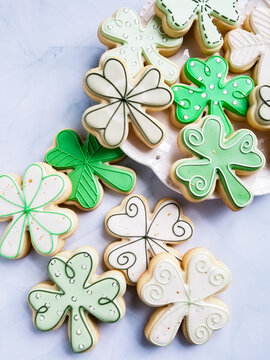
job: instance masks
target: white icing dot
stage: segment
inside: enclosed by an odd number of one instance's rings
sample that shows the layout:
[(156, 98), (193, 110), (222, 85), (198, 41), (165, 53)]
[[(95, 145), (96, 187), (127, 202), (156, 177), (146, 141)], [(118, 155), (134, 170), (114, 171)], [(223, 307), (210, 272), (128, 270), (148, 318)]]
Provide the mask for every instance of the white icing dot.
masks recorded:
[(84, 253), (84, 257), (88, 257), (90, 256), (86, 253)]
[(218, 56), (216, 59), (217, 64), (218, 63), (222, 62), (221, 61), (221, 60)]
[(235, 100), (233, 101), (233, 105), (237, 105), (238, 102)]
[(173, 71), (172, 69), (170, 72), (170, 75), (174, 75), (175, 73), (174, 69)]
[(77, 330), (76, 333), (77, 335), (81, 335), (82, 331), (81, 333), (81, 330)]
[(125, 22), (126, 27), (131, 27), (131, 23), (127, 21), (126, 24)]
[(71, 300), (72, 302), (76, 302), (77, 301), (77, 297), (73, 296), (72, 295)]
[(124, 39), (128, 39), (128, 35), (125, 33), (124, 32), (123, 37)]
[(147, 48), (147, 52), (150, 53), (152, 53), (152, 49), (151, 48)]
[(61, 316), (62, 315), (62, 311), (60, 310), (58, 310), (57, 313), (58, 316)]
[(196, 105), (195, 108), (195, 110), (198, 110), (196, 111), (200, 110), (200, 106), (198, 105)]
[(158, 60), (158, 64), (161, 65), (163, 64), (163, 61), (162, 60)]
[(200, 75), (197, 79), (200, 81), (204, 80), (203, 79)]
[(142, 40), (142, 36), (140, 35), (139, 34), (136, 38), (138, 39), (136, 40)]
[(134, 61), (132, 65), (135, 67), (137, 66), (137, 61)]
[(75, 280), (74, 279), (70, 279), (69, 282), (70, 284), (74, 284), (75, 282)]
[(135, 46), (132, 46), (131, 49), (134, 53), (137, 49)]
[(115, 310), (111, 309), (109, 311), (114, 314), (115, 314)]
[(125, 52), (122, 48), (120, 51), (120, 54), (125, 54)]
[(60, 299), (60, 295), (58, 293), (55, 297), (56, 300), (59, 300)]
[(222, 76), (221, 72), (220, 74), (219, 72), (217, 75), (218, 78), (221, 78)]
[(190, 65), (191, 67), (195, 67), (195, 63), (193, 62), (191, 62)]
[(189, 118), (188, 115), (184, 115), (184, 120), (187, 120)]
[(35, 296), (37, 300), (38, 299), (41, 297), (41, 293), (39, 291), (38, 294), (37, 292)]
[(207, 72), (211, 71), (210, 70), (207, 66), (205, 70), (207, 71), (205, 72)]
[(134, 21), (135, 25), (138, 25), (139, 23), (139, 22), (136, 18)]
[(84, 345), (83, 344), (79, 344), (79, 346), (78, 346), (80, 350), (83, 350), (84, 349)]
[(91, 304), (89, 307), (90, 312), (91, 311), (95, 311), (95, 309)]
[(40, 315), (39, 318), (40, 321), (42, 321), (46, 318), (42, 315)]
[(93, 292), (91, 290), (87, 290), (87, 294), (90, 295), (92, 295)]
[(154, 39), (153, 36), (149, 36), (148, 39), (151, 41)]
[(110, 30), (114, 29), (112, 28), (114, 27), (110, 24), (106, 27)]
[(165, 44), (167, 42), (167, 38), (165, 37), (163, 37), (162, 40)]
[(59, 277), (61, 274), (58, 270), (55, 274), (56, 277)]
[(251, 84), (251, 80), (249, 79), (247, 79), (247, 84)]
[(206, 98), (207, 96), (206, 92), (205, 94), (204, 92), (201, 96), (203, 97), (201, 98)]
[(189, 93), (192, 94), (195, 92), (191, 90), (190, 91), (189, 89)]
[(227, 89), (226, 91), (225, 89), (223, 92), (224, 95), (227, 95), (228, 93)]
[(77, 315), (78, 314), (74, 315), (74, 320), (77, 321), (79, 320), (79, 316)]
[(185, 102), (184, 101), (180, 101), (180, 105), (183, 106), (185, 105)]
[(54, 258), (52, 261), (51, 259), (50, 265), (54, 266), (53, 265), (57, 262), (56, 261)]
[(81, 269), (86, 270), (87, 269), (87, 265), (85, 264), (81, 266)]
[(216, 87), (212, 84), (210, 84), (209, 88), (212, 90)]
[(233, 85), (235, 88), (238, 87), (238, 83), (235, 82)]
[(218, 102), (216, 101), (214, 101), (214, 105), (217, 106), (218, 104)]
[(153, 27), (154, 29), (158, 29), (158, 25), (156, 24), (154, 24)]
[(128, 8), (124, 8), (123, 12), (124, 10), (124, 13), (128, 13), (129, 12)]
[(73, 262), (69, 261), (66, 263), (71, 266), (73, 264), (71, 263)]
[(45, 303), (45, 307), (50, 308), (50, 303)]
[(117, 284), (114, 280), (112, 283), (113, 288), (114, 287), (118, 286), (117, 285)]

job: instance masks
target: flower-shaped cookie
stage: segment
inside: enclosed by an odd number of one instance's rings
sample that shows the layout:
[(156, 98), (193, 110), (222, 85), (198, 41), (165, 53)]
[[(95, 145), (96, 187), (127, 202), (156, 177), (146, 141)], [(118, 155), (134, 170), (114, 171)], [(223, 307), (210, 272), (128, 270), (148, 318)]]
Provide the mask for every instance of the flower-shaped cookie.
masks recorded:
[(35, 327), (41, 331), (48, 331), (53, 330), (61, 326), (67, 316), (68, 318), (68, 332), (72, 350), (77, 353), (92, 349), (96, 344), (99, 338), (98, 328), (92, 318), (92, 316), (104, 322), (111, 323), (115, 322), (124, 316), (125, 310), (125, 305), (122, 297), (125, 291), (126, 287), (124, 276), (119, 271), (109, 271), (99, 276), (95, 274), (98, 261), (98, 256), (96, 252), (93, 248), (88, 247), (86, 248), (80, 248), (73, 252), (63, 252), (51, 259), (48, 265), (48, 274), (53, 283), (46, 282), (37, 284), (30, 292), (28, 298), (29, 304), (33, 311), (33, 320)]
[(225, 44), (227, 49), (226, 56), (231, 70), (237, 73), (245, 72), (250, 69), (256, 64), (257, 64), (255, 71), (255, 82), (260, 85), (270, 83), (270, 70), (269, 66), (270, 62), (270, 27), (269, 25), (270, 9), (259, 7), (254, 9), (254, 10), (246, 20), (244, 24), (244, 29), (235, 29), (227, 34)]
[(214, 330), (222, 329), (228, 322), (230, 315), (229, 310), (225, 304), (219, 299), (213, 296), (227, 288), (230, 282), (230, 274), (228, 269), (222, 263), (215, 260), (212, 254), (205, 249), (201, 248), (197, 248), (189, 251), (184, 255), (182, 265), (170, 254), (162, 254), (158, 255), (150, 262), (150, 266), (146, 273), (139, 279), (137, 287), (138, 293), (143, 302), (152, 307), (160, 307), (153, 314), (145, 328), (145, 334), (148, 340), (154, 344), (160, 346), (167, 346), (173, 341), (181, 324), (185, 336), (190, 342), (198, 345), (206, 343), (212, 335)]
[(131, 76), (135, 76), (144, 66), (145, 61), (150, 65), (155, 65), (161, 70), (167, 83), (172, 84), (176, 81), (179, 74), (179, 70), (178, 66), (164, 57), (163, 55), (173, 55), (182, 46), (183, 38), (172, 38), (165, 34), (161, 27), (161, 22), (159, 18), (155, 16), (149, 22), (146, 27), (143, 26), (139, 17), (135, 11), (129, 8), (122, 8), (117, 11), (114, 17), (104, 21), (100, 27), (99, 32), (99, 37), (102, 42), (110, 48), (113, 47), (115, 48), (105, 52), (102, 57), (103, 61), (109, 57), (114, 56), (122, 59), (126, 62), (128, 70)]
[(138, 279), (148, 267), (149, 261), (154, 255), (164, 252), (168, 252), (181, 259), (179, 253), (167, 244), (179, 244), (183, 241), (189, 239), (193, 233), (193, 228), (189, 219), (183, 216), (179, 204), (173, 200), (161, 200), (156, 206), (153, 213), (151, 213), (146, 199), (138, 195), (131, 195), (125, 199), (120, 206), (113, 209), (107, 214), (105, 222), (106, 230), (114, 237), (122, 238), (122, 240), (111, 244), (107, 247), (104, 256), (105, 262), (109, 268), (114, 268), (123, 271), (130, 285), (135, 285)]
[(250, 98), (250, 102), (251, 106), (248, 113), (248, 120), (251, 126), (258, 130), (263, 131), (270, 131), (270, 85), (263, 85), (257, 87), (253, 92)]
[(188, 32), (195, 20), (197, 22), (195, 31), (195, 35), (203, 52), (207, 54), (212, 54), (219, 51), (223, 44), (223, 38), (218, 28), (218, 26), (221, 30), (230, 29), (237, 27), (239, 22), (239, 14), (237, 10), (238, 0), (157, 0), (155, 8), (156, 13), (162, 20), (162, 24), (165, 32), (171, 36), (182, 36)]
[(84, 88), (88, 95), (102, 104), (87, 109), (83, 116), (83, 124), (87, 131), (96, 135), (101, 144), (108, 148), (114, 148), (119, 146), (127, 139), (129, 128), (129, 123), (131, 123), (137, 135), (150, 147), (155, 147), (161, 143), (165, 135), (165, 128), (155, 119), (146, 113), (146, 110), (158, 111), (166, 108), (170, 106), (173, 100), (173, 96), (171, 90), (162, 80), (160, 70), (151, 66), (146, 67), (145, 70), (134, 79), (131, 78), (124, 64), (120, 59), (110, 58), (104, 64), (101, 68), (91, 70), (87, 74), (84, 81)]
[(235, 77), (229, 81), (226, 81), (228, 70), (228, 66), (225, 60), (219, 56), (213, 56), (205, 62), (197, 59), (189, 59), (186, 63), (183, 70), (183, 80), (193, 83), (199, 87), (183, 85), (174, 85), (172, 89), (174, 93), (174, 99), (175, 107), (172, 108), (172, 120), (176, 126), (183, 125), (192, 123), (200, 118), (208, 106), (208, 114), (220, 117), (224, 124), (226, 136), (230, 135), (233, 131), (231, 124), (224, 111), (224, 108), (230, 112), (230, 117), (235, 116), (239, 120), (247, 114), (248, 106), (248, 96), (254, 87), (253, 81), (250, 77), (244, 76)]
[(66, 203), (71, 203), (76, 205), (85, 210), (91, 210), (97, 207), (103, 199), (103, 188), (100, 183), (99, 179), (106, 185), (114, 190), (127, 194), (133, 190), (136, 182), (136, 176), (133, 171), (124, 167), (110, 165), (110, 162), (116, 162), (122, 159), (124, 155), (120, 148), (112, 149), (106, 149), (100, 145), (93, 135), (88, 135), (87, 139), (84, 143), (79, 135), (73, 130), (63, 130), (57, 135), (54, 146), (46, 155), (46, 161), (55, 168), (67, 171), (72, 184), (72, 192)]
[(196, 127), (187, 127), (181, 132), (178, 140), (180, 149), (185, 152), (194, 156), (192, 159), (184, 159), (174, 163), (171, 169), (171, 177), (175, 184), (179, 186), (184, 196), (189, 200), (193, 202), (198, 202), (206, 199), (217, 189), (227, 206), (234, 210), (239, 210), (249, 205), (253, 199), (253, 195), (238, 175), (246, 175), (257, 171), (263, 167), (265, 163), (264, 155), (257, 149), (257, 140), (254, 134), (248, 130), (240, 130), (234, 133), (229, 137), (225, 139), (225, 130), (223, 122), (218, 117), (208, 116)]
[(26, 255), (30, 249), (31, 242), (36, 251), (43, 255), (52, 255), (58, 252), (64, 245), (64, 239), (72, 235), (76, 229), (77, 225), (77, 216), (73, 211), (56, 206), (68, 198), (71, 192), (71, 184), (67, 176), (61, 173), (54, 171), (49, 165), (41, 163), (37, 163), (31, 165), (26, 169), (22, 180), (19, 176), (13, 175), (0, 175), (0, 221), (12, 220), (6, 229), (1, 240), (0, 247), (0, 254), (5, 257), (13, 259), (22, 257)]

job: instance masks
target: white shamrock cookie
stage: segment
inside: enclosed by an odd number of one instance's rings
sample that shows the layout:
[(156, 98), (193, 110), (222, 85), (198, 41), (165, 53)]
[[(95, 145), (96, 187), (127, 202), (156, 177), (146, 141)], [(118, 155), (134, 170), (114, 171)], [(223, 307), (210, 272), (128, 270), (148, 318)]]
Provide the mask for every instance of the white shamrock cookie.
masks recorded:
[(228, 322), (230, 314), (226, 305), (221, 300), (212, 296), (222, 291), (229, 285), (230, 279), (230, 272), (221, 262), (217, 262), (209, 251), (202, 248), (198, 248), (189, 251), (185, 254), (181, 266), (177, 259), (169, 254), (161, 254), (156, 256), (150, 263), (149, 269), (145, 273), (139, 280), (137, 286), (137, 291), (142, 301), (148, 305), (154, 307), (160, 307), (152, 315), (145, 328), (145, 334), (148, 340), (154, 344), (160, 346), (167, 346), (173, 341), (181, 324), (185, 336), (191, 343), (198, 344), (203, 344), (209, 340), (212, 335), (213, 331), (223, 328)]
[(37, 252), (43, 255), (52, 255), (58, 252), (64, 245), (64, 240), (73, 234), (76, 229), (78, 220), (76, 215), (73, 211), (57, 206), (68, 198), (72, 189), (70, 181), (67, 176), (59, 172), (54, 171), (52, 167), (43, 163), (38, 163), (28, 166), (24, 173), (23, 179), (15, 175), (0, 175), (0, 221), (6, 221), (11, 220), (2, 237), (0, 244), (0, 255), (11, 259), (15, 259), (23, 257), (29, 252), (31, 243)]
[(213, 54), (219, 51), (223, 45), (223, 35), (220, 33), (231, 29), (237, 27), (239, 23), (238, 0), (157, 0), (155, 4), (155, 13), (161, 18), (164, 31), (171, 36), (176, 37), (185, 35), (190, 29), (195, 21), (196, 22), (195, 33), (196, 38), (201, 49), (206, 54)]
[(168, 244), (179, 244), (183, 241), (189, 239), (193, 233), (193, 227), (189, 219), (183, 216), (179, 204), (173, 200), (165, 199), (159, 202), (151, 214), (148, 203), (144, 197), (137, 195), (132, 195), (123, 200), (120, 206), (112, 209), (107, 215), (105, 221), (106, 230), (113, 236), (123, 240), (114, 242), (107, 247), (104, 256), (105, 263), (109, 268), (123, 271), (126, 276), (127, 282), (131, 285), (135, 285), (140, 276), (145, 272), (148, 267), (150, 258), (160, 253), (167, 252), (172, 254), (181, 260), (181, 255)]
[(165, 81), (169, 84), (173, 84), (177, 79), (179, 75), (179, 70), (178, 66), (163, 56), (170, 56), (176, 53), (182, 45), (183, 39), (179, 38), (175, 39), (170, 37), (163, 32), (160, 19), (156, 16), (152, 17), (146, 26), (143, 26), (139, 17), (135, 11), (130, 8), (120, 8), (112, 18), (105, 20), (100, 26), (98, 34), (101, 42), (112, 49), (104, 53), (102, 57), (103, 61), (112, 56), (121, 58), (126, 62), (130, 75), (135, 76), (144, 67), (144, 63), (157, 66), (163, 73)]
[(270, 62), (270, 24), (269, 20), (270, 14), (270, 8), (264, 7), (258, 7), (246, 18), (244, 25), (244, 29), (237, 29), (232, 31), (227, 34), (225, 43), (227, 52), (226, 53), (226, 58), (230, 66), (230, 68), (233, 72), (240, 73), (245, 72), (250, 69), (256, 64), (254, 79), (257, 84), (263, 84), (270, 83), (270, 70), (269, 66)]
[(256, 129), (262, 131), (270, 131), (270, 85), (263, 85), (261, 86), (257, 86), (250, 96), (249, 100), (251, 105), (248, 112), (248, 123)]
[(120, 59), (114, 58), (110, 58), (98, 68), (88, 72), (84, 80), (84, 87), (87, 94), (95, 100), (101, 103), (86, 110), (83, 116), (82, 122), (86, 130), (96, 136), (102, 145), (108, 148), (112, 148), (119, 147), (127, 139), (129, 128), (129, 123), (131, 123), (136, 133), (144, 143), (150, 147), (158, 146), (162, 142), (165, 135), (165, 127), (153, 117), (147, 114), (146, 110), (159, 111), (169, 107), (174, 99), (171, 90), (163, 81), (160, 70), (152, 66), (148, 66), (134, 78), (131, 77), (125, 65)]

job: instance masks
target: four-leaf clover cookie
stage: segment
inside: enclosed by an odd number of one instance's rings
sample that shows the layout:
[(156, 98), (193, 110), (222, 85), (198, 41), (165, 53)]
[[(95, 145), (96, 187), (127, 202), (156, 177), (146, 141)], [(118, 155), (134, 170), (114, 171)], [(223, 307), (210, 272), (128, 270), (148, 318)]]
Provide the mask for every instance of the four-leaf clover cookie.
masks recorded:
[(239, 22), (239, 14), (237, 8), (238, 0), (157, 0), (155, 7), (156, 14), (161, 18), (164, 31), (169, 35), (175, 37), (184, 35), (189, 31), (195, 20), (196, 21), (195, 34), (202, 51), (207, 54), (212, 54), (219, 51), (223, 44), (223, 38), (221, 32), (218, 30), (229, 30), (238, 26)]
[(33, 311), (33, 321), (36, 328), (41, 331), (48, 331), (53, 330), (61, 326), (68, 316), (68, 333), (72, 350), (76, 353), (84, 352), (93, 348), (98, 341), (99, 337), (98, 329), (92, 317), (94, 317), (103, 322), (110, 323), (114, 323), (123, 317), (125, 313), (125, 305), (122, 297), (125, 291), (126, 287), (124, 276), (119, 271), (108, 271), (101, 275), (96, 275), (96, 270), (98, 262), (98, 256), (95, 250), (90, 247), (80, 248), (73, 252), (67, 251), (60, 253), (51, 259), (48, 265), (48, 272), (51, 282), (43, 282), (36, 285), (30, 292), (28, 296), (28, 302)]
[(250, 97), (250, 108), (248, 112), (248, 120), (251, 126), (258, 130), (263, 131), (270, 131), (270, 85), (258, 85), (252, 93)]
[(182, 44), (183, 38), (172, 38), (165, 34), (161, 27), (161, 22), (159, 18), (155, 16), (151, 18), (146, 27), (143, 26), (139, 17), (135, 11), (129, 8), (122, 8), (117, 11), (114, 17), (106, 20), (101, 25), (98, 34), (102, 43), (112, 49), (104, 53), (102, 57), (103, 61), (111, 56), (121, 58), (126, 62), (128, 70), (131, 76), (137, 75), (139, 71), (143, 69), (145, 62), (150, 65), (155, 65), (162, 71), (165, 80), (168, 84), (172, 84), (176, 81), (179, 74), (179, 70), (178, 66), (164, 57), (163, 55), (168, 56), (172, 55), (178, 51)]
[(180, 84), (177, 84), (172, 87), (174, 94), (174, 105), (171, 112), (171, 117), (174, 124), (179, 126), (189, 124), (199, 120), (206, 110), (209, 115), (214, 115), (220, 117), (224, 125), (226, 136), (230, 135), (233, 131), (230, 121), (225, 113), (225, 109), (229, 114), (231, 119), (233, 117), (239, 120), (246, 116), (248, 108), (248, 97), (254, 86), (253, 80), (249, 77), (245, 76), (238, 76), (228, 81), (226, 79), (228, 72), (228, 66), (226, 61), (220, 56), (213, 56), (206, 61), (202, 61), (198, 59), (189, 59), (186, 63), (183, 69), (182, 76), (183, 80), (190, 83), (193, 83), (198, 87)]
[(102, 145), (108, 148), (113, 148), (118, 147), (126, 140), (129, 130), (129, 123), (131, 123), (135, 132), (144, 143), (150, 147), (156, 147), (162, 142), (165, 135), (165, 127), (153, 117), (147, 114), (146, 110), (159, 111), (169, 107), (173, 100), (173, 95), (169, 87), (163, 82), (160, 70), (152, 66), (147, 66), (136, 78), (132, 78), (123, 62), (119, 59), (115, 58), (109, 58), (100, 68), (91, 70), (87, 74), (84, 81), (84, 87), (87, 94), (95, 100), (102, 103), (91, 107), (84, 113), (82, 121), (86, 130), (96, 136)]
[(159, 308), (152, 315), (145, 328), (145, 334), (148, 340), (152, 343), (159, 346), (167, 346), (173, 341), (181, 325), (184, 335), (191, 343), (199, 345), (207, 342), (210, 338), (215, 330), (223, 328), (228, 322), (230, 315), (228, 307), (219, 299), (214, 296), (228, 287), (230, 282), (230, 273), (226, 266), (219, 261), (216, 261), (212, 254), (204, 248), (198, 248), (189, 251), (184, 255), (182, 264), (169, 254), (162, 254), (158, 255), (151, 260), (149, 269), (139, 280), (137, 286), (138, 294), (143, 302), (150, 306)]
[(111, 165), (110, 162), (117, 162), (123, 158), (124, 154), (120, 148), (112, 149), (107, 149), (100, 145), (94, 136), (89, 134), (86, 141), (84, 143), (79, 135), (73, 130), (62, 130), (56, 137), (54, 146), (46, 155), (45, 160), (51, 165), (56, 168), (67, 172), (72, 184), (72, 192), (66, 203), (74, 204), (85, 210), (91, 210), (97, 207), (100, 203), (103, 197), (103, 188), (100, 183), (99, 179), (106, 185), (114, 190), (127, 194), (133, 190), (136, 182), (136, 176), (133, 171), (124, 167)]
[(243, 73), (250, 69), (257, 63), (254, 73), (254, 77), (256, 84), (261, 84), (270, 83), (270, 70), (269, 66), (270, 62), (270, 27), (269, 25), (270, 9), (261, 7), (258, 7), (249, 15), (244, 24), (244, 29), (237, 29), (232, 31), (227, 34), (225, 43), (227, 51), (226, 56), (231, 70), (237, 73)]
[(193, 233), (193, 227), (189, 219), (183, 216), (180, 206), (176, 201), (167, 199), (160, 201), (156, 206), (152, 214), (147, 201), (144, 197), (137, 195), (131, 195), (124, 199), (120, 206), (112, 209), (107, 215), (105, 221), (106, 230), (113, 236), (123, 240), (114, 242), (108, 246), (105, 252), (104, 257), (105, 262), (109, 268), (121, 270), (125, 274), (127, 281), (130, 285), (135, 285), (139, 277), (147, 270), (150, 258), (162, 252), (167, 252), (172, 254), (181, 260), (181, 255), (169, 245), (172, 244), (179, 244), (183, 241), (189, 239)]
[(17, 259), (25, 256), (30, 250), (31, 243), (37, 252), (43, 255), (53, 255), (62, 249), (65, 239), (73, 234), (77, 227), (77, 217), (75, 213), (68, 209), (57, 206), (68, 198), (72, 191), (71, 182), (67, 176), (59, 172), (54, 171), (51, 166), (43, 163), (38, 163), (28, 166), (24, 173), (23, 179), (15, 175), (0, 175), (0, 221), (6, 221), (11, 220), (2, 237), (0, 244), (0, 255), (12, 259)]
[(264, 155), (257, 149), (257, 140), (253, 132), (243, 129), (236, 132), (226, 138), (224, 123), (217, 117), (209, 116), (202, 119), (202, 124), (199, 124), (195, 127), (190, 126), (181, 131), (179, 136), (178, 143), (181, 150), (195, 157), (189, 159), (185, 159), (175, 162), (171, 168), (170, 174), (173, 181), (180, 189), (185, 197), (192, 202), (199, 202), (208, 198), (217, 189), (226, 205), (233, 210), (239, 210), (249, 205), (253, 199), (253, 195), (238, 175), (245, 175), (256, 172), (264, 166), (265, 162)]

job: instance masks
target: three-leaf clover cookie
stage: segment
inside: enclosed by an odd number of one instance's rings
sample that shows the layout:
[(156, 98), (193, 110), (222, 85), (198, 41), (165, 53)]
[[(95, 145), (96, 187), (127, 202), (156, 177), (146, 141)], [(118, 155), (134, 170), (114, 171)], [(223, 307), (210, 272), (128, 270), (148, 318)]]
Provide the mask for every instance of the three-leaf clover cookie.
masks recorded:
[(161, 18), (164, 31), (169, 35), (175, 37), (185, 35), (190, 29), (196, 20), (195, 35), (202, 51), (207, 54), (212, 54), (219, 51), (223, 44), (223, 38), (220, 31), (228, 30), (237, 27), (239, 23), (239, 14), (237, 8), (238, 0), (157, 0), (155, 6), (156, 14)]
[(181, 265), (176, 258), (169, 254), (162, 254), (158, 255), (151, 260), (149, 269), (139, 280), (137, 286), (138, 294), (143, 302), (150, 306), (159, 308), (152, 315), (145, 328), (145, 334), (148, 340), (152, 343), (159, 346), (167, 346), (172, 342), (181, 326), (185, 336), (191, 343), (199, 345), (207, 342), (211, 337), (214, 331), (223, 328), (228, 322), (230, 315), (228, 307), (219, 299), (214, 296), (228, 287), (230, 282), (230, 273), (226, 266), (219, 261), (216, 261), (212, 254), (204, 248), (199, 248), (188, 251), (184, 256)]
[(147, 270), (150, 259), (157, 254), (167, 252), (172, 254), (181, 260), (181, 255), (169, 245), (172, 244), (179, 244), (183, 241), (189, 239), (193, 233), (193, 227), (189, 219), (183, 216), (181, 208), (177, 202), (173, 200), (166, 199), (159, 202), (151, 214), (147, 200), (143, 197), (138, 195), (131, 195), (122, 201), (120, 206), (112, 209), (107, 215), (105, 221), (106, 230), (113, 236), (121, 239), (121, 241), (114, 242), (108, 246), (105, 252), (104, 257), (105, 262), (109, 268), (121, 270), (125, 274), (127, 281), (130, 285), (135, 285), (139, 277)]
[(270, 83), (270, 70), (269, 66), (270, 60), (270, 29), (269, 25), (270, 9), (262, 7), (258, 7), (249, 15), (244, 24), (244, 29), (237, 29), (232, 31), (227, 34), (225, 44), (227, 49), (226, 56), (231, 70), (237, 73), (243, 73), (250, 69), (257, 63), (254, 73), (254, 77), (256, 84), (263, 84)]
[(125, 305), (122, 297), (125, 291), (126, 287), (124, 276), (119, 271), (108, 271), (101, 275), (96, 275), (96, 270), (98, 262), (98, 256), (95, 250), (89, 246), (84, 248), (80, 248), (73, 252), (65, 251), (52, 258), (49, 263), (47, 269), (51, 282), (43, 282), (36, 285), (30, 292), (28, 296), (28, 302), (33, 311), (33, 321), (36, 328), (41, 331), (48, 331), (53, 330), (61, 326), (67, 317), (68, 319), (68, 333), (72, 350), (76, 353), (84, 352), (93, 348), (98, 341), (99, 337), (98, 329), (92, 317), (94, 317), (103, 322), (110, 323), (114, 323), (123, 317), (125, 313)]
[(58, 252), (64, 245), (65, 239), (73, 234), (77, 227), (77, 216), (73, 211), (57, 206), (68, 198), (72, 190), (71, 182), (66, 175), (55, 171), (49, 165), (42, 163), (36, 163), (27, 167), (25, 171), (22, 180), (19, 176), (13, 175), (0, 175), (0, 221), (6, 221), (11, 220), (2, 237), (0, 244), (0, 255), (12, 259), (17, 259), (25, 256), (30, 250), (31, 243), (37, 252), (43, 255), (52, 255)]
[(127, 194), (133, 190), (136, 182), (136, 176), (134, 172), (128, 168), (111, 165), (110, 162), (117, 162), (123, 158), (124, 154), (120, 148), (112, 149), (108, 149), (101, 146), (93, 135), (89, 134), (85, 143), (74, 130), (62, 130), (56, 137), (54, 146), (46, 155), (45, 160), (51, 165), (56, 168), (67, 172), (72, 185), (72, 192), (66, 202), (74, 204), (85, 210), (91, 210), (97, 207), (101, 202), (103, 195), (103, 188), (99, 180), (106, 185), (114, 190)]
[(150, 147), (156, 147), (162, 142), (165, 135), (165, 127), (152, 116), (150, 116), (145, 110), (159, 111), (168, 108), (171, 104), (173, 100), (173, 96), (169, 87), (163, 82), (161, 73), (159, 69), (152, 66), (147, 66), (143, 71), (134, 78), (131, 77), (125, 65), (120, 59), (114, 58), (110, 58), (103, 64), (101, 61), (101, 67), (97, 69), (93, 69), (88, 72), (84, 80), (84, 87), (87, 94), (95, 100), (102, 103), (86, 110), (83, 116), (82, 122), (87, 131), (96, 136), (102, 145), (108, 148), (113, 148), (118, 147), (126, 140), (129, 130), (129, 124), (131, 124), (135, 132), (144, 143)]
[(193, 156), (193, 158), (180, 160), (173, 164), (170, 171), (171, 177), (174, 182), (180, 189), (185, 197), (192, 202), (198, 202), (207, 199), (217, 189), (227, 206), (233, 210), (239, 210), (249, 205), (253, 199), (253, 194), (246, 186), (243, 180), (240, 179), (238, 175), (245, 175), (256, 172), (264, 166), (265, 162), (264, 155), (257, 149), (257, 140), (253, 132), (244, 129), (236, 132), (226, 138), (224, 123), (217, 117), (209, 116), (201, 120), (203, 124), (199, 124), (195, 127), (190, 126), (181, 131), (179, 136), (178, 143), (181, 150)]
[(173, 124), (180, 126), (192, 123), (200, 119), (207, 109), (208, 114), (220, 117), (224, 125), (226, 136), (230, 135), (233, 131), (230, 121), (225, 113), (225, 110), (229, 111), (230, 117), (237, 117), (237, 120), (246, 116), (248, 108), (248, 97), (254, 86), (253, 80), (247, 76), (238, 76), (228, 81), (226, 79), (228, 72), (228, 64), (221, 56), (213, 56), (206, 61), (202, 61), (194, 58), (188, 60), (185, 64), (182, 75), (186, 82), (193, 83), (198, 87), (181, 84), (177, 84), (172, 87), (174, 94), (174, 106), (171, 113)]
[(249, 100), (251, 105), (248, 114), (248, 120), (251, 126), (258, 130), (263, 131), (270, 131), (270, 85), (258, 85), (252, 93)]
[(167, 83), (172, 84), (176, 81), (179, 74), (179, 70), (178, 66), (164, 57), (172, 55), (178, 51), (182, 44), (183, 38), (171, 38), (163, 32), (160, 19), (156, 16), (152, 17), (146, 26), (142, 26), (140, 18), (135, 11), (129, 8), (122, 8), (117, 11), (114, 17), (106, 20), (102, 23), (99, 29), (99, 39), (107, 46), (112, 49), (104, 53), (102, 57), (103, 61), (111, 56), (121, 58), (126, 62), (128, 70), (131, 76), (137, 75), (139, 71), (143, 69), (145, 62), (150, 65), (155, 65), (161, 70)]

